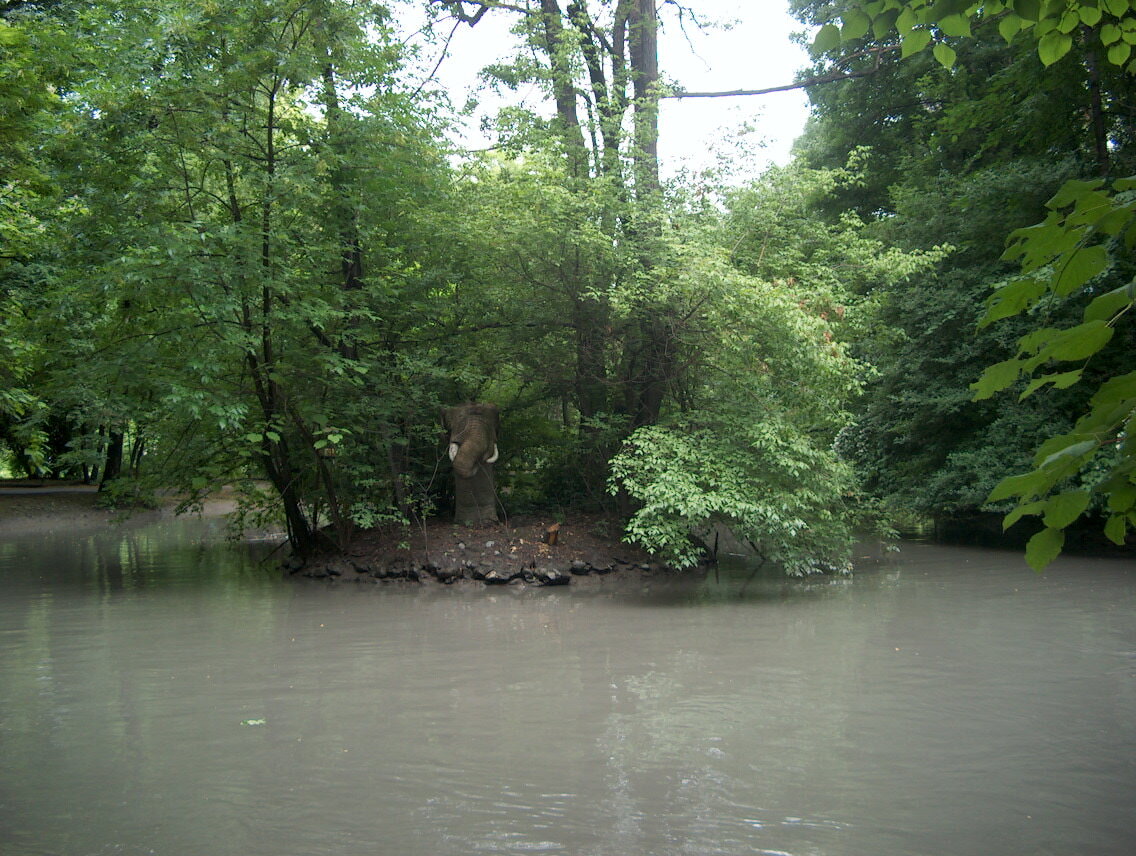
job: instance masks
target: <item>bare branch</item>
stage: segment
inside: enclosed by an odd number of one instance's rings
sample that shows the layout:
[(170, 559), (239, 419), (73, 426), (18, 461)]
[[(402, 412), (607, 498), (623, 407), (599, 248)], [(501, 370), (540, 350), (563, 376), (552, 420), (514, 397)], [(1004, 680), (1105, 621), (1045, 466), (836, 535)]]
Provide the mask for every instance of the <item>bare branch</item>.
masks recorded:
[(673, 99), (750, 96), (769, 94), (776, 92), (807, 88), (828, 83), (865, 77), (874, 74), (883, 67), (882, 60), (884, 55), (900, 49), (900, 45), (890, 45), (859, 52), (842, 59), (837, 68), (844, 68), (854, 59), (873, 54), (875, 61), (874, 66), (853, 72), (835, 71), (828, 74), (808, 78), (788, 84), (760, 89), (741, 89), (722, 91), (709, 91), (693, 92), (679, 89), (671, 93), (665, 93), (659, 97)]

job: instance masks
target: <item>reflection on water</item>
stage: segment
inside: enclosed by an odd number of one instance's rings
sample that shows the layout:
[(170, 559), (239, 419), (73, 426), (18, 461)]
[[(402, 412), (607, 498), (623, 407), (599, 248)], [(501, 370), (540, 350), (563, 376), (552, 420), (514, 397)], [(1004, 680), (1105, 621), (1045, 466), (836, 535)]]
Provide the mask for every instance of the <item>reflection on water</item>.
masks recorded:
[(257, 561), (269, 549), (219, 545), (220, 524), (193, 521), (50, 540), (10, 539), (0, 545), (0, 748), (0, 852), (7, 854), (444, 854), (497, 853), (630, 854), (1115, 854), (1131, 852), (1136, 790), (1136, 574), (1130, 562), (1064, 559), (1045, 575), (1034, 575), (1012, 554), (911, 544), (895, 560), (862, 568), (854, 578), (795, 581), (750, 569), (569, 590), (287, 584)]

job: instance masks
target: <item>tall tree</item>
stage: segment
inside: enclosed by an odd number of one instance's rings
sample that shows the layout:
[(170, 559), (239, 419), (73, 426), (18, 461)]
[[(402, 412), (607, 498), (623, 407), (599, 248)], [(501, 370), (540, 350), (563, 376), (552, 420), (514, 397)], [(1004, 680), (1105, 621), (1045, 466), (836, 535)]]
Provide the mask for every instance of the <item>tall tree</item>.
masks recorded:
[[(399, 61), (382, 5), (328, 2), (218, 3), (207, 6), (161, 5), (156, 14), (82, 7), (72, 21), (83, 33), (94, 74), (74, 89), (90, 163), (71, 172), (75, 209), (62, 227), (75, 235), (61, 264), (83, 277), (57, 285), (56, 305), (82, 307), (70, 321), (79, 335), (58, 356), (60, 386), (88, 390), (86, 407), (72, 395), (76, 412), (111, 432), (146, 432), (151, 457), (169, 462), (161, 475), (197, 492), (230, 478), (263, 474), (271, 485), (296, 551), (317, 549), (325, 520), (338, 544), (397, 492), (397, 467), (384, 487), (373, 471), (386, 467), (407, 404), (401, 368), (391, 350), (400, 337), (424, 322), (413, 315), (430, 284), (416, 268), (412, 198), (426, 199), (445, 173), (439, 154), (392, 77)], [(112, 423), (92, 411), (113, 401)]]

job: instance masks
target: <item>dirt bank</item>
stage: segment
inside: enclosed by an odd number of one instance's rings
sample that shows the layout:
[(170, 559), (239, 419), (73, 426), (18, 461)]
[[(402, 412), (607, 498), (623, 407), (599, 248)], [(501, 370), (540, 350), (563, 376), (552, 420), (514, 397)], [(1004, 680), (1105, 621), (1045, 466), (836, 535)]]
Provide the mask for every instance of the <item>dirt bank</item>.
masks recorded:
[[(63, 531), (87, 531), (113, 525), (124, 520), (155, 520), (173, 515), (176, 499), (171, 497), (163, 501), (154, 509), (110, 509), (99, 506), (98, 487), (79, 483), (42, 480), (0, 480), (0, 536)], [(219, 517), (231, 513), (236, 507), (235, 497), (226, 490), (205, 503), (202, 514), (209, 517)]]
[(621, 542), (619, 522), (597, 515), (574, 514), (558, 521), (550, 517), (522, 517), (479, 527), (458, 526), (447, 520), (432, 520), (413, 527), (391, 527), (361, 532), (345, 554), (318, 556), (305, 562), (291, 559), (286, 566), (292, 576), (338, 582), (402, 581), (451, 584), (465, 581), (481, 584), (563, 585), (617, 574), (621, 576), (666, 573), (667, 569), (645, 552)]

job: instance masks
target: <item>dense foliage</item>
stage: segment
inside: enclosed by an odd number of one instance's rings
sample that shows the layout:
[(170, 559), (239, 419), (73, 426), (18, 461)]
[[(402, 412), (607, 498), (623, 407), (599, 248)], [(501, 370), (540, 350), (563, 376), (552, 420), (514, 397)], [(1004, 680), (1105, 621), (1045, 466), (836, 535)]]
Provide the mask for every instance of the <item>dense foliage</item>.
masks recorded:
[[(910, 3), (797, 4), (820, 27), (813, 45), (823, 67), (827, 62), (880, 63), (880, 80), (843, 84), (856, 97), (857, 144), (878, 142), (888, 156), (876, 165), (870, 203), (880, 207), (880, 233), (905, 244), (949, 241), (970, 250), (945, 266), (936, 280), (948, 289), (891, 294), (892, 317), (919, 346), (923, 359), (901, 347), (891, 372), (883, 355), (884, 377), (862, 413), (857, 453), (879, 490), (932, 512), (963, 512), (1016, 499), (1004, 525), (1035, 514), (1044, 525), (1030, 540), (1027, 556), (1039, 568), (1058, 554), (1066, 527), (1086, 512), (1106, 515), (1108, 538), (1123, 544), (1128, 526), (1136, 522), (1130, 424), (1136, 404), (1128, 359), (1133, 343), (1129, 180), (1110, 180), (1133, 168), (1130, 43), (1136, 16), (1126, 0), (1113, 2)], [(822, 161), (848, 146), (847, 113), (830, 91), (818, 96), (821, 109), (802, 156)], [(1018, 399), (991, 401), (993, 393), (1014, 387)], [(941, 335), (977, 324), (978, 336)], [(895, 419), (896, 403), (913, 418)], [(896, 53), (908, 59), (901, 63), (881, 60)]]
[[(791, 573), (846, 568), (852, 536), (884, 507), (936, 515), (969, 513), (1009, 497), (1055, 532), (1107, 494), (1110, 536), (1122, 541), (1132, 505), (1124, 428), (1132, 395), (1121, 372), (1131, 295), (1124, 259), (1130, 184), (1076, 183), (1045, 204), (1065, 179), (1123, 168), (1131, 155), (1126, 73), (1093, 61), (1090, 40), (1070, 39), (1071, 60), (1045, 68), (1025, 42), (939, 19), (922, 3), (796, 3), (801, 19), (820, 25), (814, 75), (847, 68), (853, 76), (812, 90), (814, 116), (793, 163), (743, 187), (664, 185), (657, 169), (658, 27), (676, 26), (684, 12), (630, 0), (420, 3), (441, 30), (508, 14), (519, 44), (516, 58), (486, 71), (497, 88), (542, 87), (549, 112), (502, 111), (495, 151), (458, 157), (444, 141), (450, 107), (407, 68), (413, 57), (395, 30), (409, 5), (328, 0), (93, 5), (62, 0), (5, 4), (0, 11), (3, 200), (0, 221), (0, 448), (11, 471), (97, 480), (112, 501), (136, 501), (157, 490), (176, 491), (190, 506), (224, 483), (241, 484), (247, 512), (280, 516), (297, 551), (346, 546), (357, 529), (438, 512), (447, 499), (437, 408), (464, 400), (493, 400), (503, 408), (499, 497), (507, 510), (591, 508), (622, 514), (628, 536), (678, 565), (689, 565), (722, 526)], [(1009, 406), (975, 399), (970, 384), (992, 363), (977, 388), (984, 395), (1018, 383), (1022, 400)], [(1030, 447), (1060, 429), (1027, 479), (1001, 481), (1028, 466)], [(1048, 34), (1044, 3), (1034, 18), (1015, 6), (1019, 30)], [(1018, 232), (1009, 260), (1001, 258), (1003, 234), (1048, 216), (1042, 228)], [(1043, 375), (1053, 358), (1078, 365)]]

